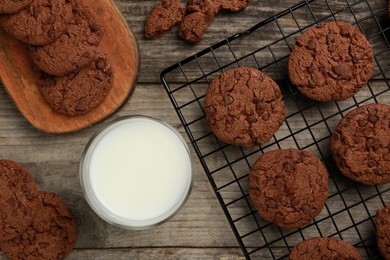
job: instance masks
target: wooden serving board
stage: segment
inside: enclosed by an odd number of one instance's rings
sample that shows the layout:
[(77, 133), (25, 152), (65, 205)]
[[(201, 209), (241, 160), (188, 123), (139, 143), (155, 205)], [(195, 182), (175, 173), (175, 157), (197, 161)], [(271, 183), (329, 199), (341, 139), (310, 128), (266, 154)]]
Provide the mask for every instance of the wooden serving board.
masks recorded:
[(104, 26), (105, 32), (100, 45), (101, 50), (106, 53), (111, 61), (114, 77), (112, 90), (104, 102), (98, 107), (92, 111), (82, 116), (71, 117), (59, 114), (53, 111), (43, 98), (38, 88), (39, 74), (33, 70), (33, 65), (29, 54), (26, 45), (10, 37), (0, 30), (0, 78), (6, 90), (23, 116), (35, 127), (40, 130), (45, 132), (58, 134), (76, 131), (92, 125), (104, 119), (115, 112), (128, 98), (135, 86), (138, 75), (140, 61), (137, 41), (120, 12), (112, 0), (84, 0), (85, 4), (90, 6), (94, 10), (101, 20)]

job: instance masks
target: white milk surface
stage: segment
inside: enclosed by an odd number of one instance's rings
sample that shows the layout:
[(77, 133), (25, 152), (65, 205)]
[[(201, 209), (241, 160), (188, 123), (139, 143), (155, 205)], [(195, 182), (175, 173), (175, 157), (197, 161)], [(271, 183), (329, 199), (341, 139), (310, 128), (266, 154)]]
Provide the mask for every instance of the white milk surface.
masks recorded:
[(163, 215), (174, 208), (183, 201), (191, 184), (191, 162), (186, 148), (179, 137), (168, 128), (160, 123), (142, 118), (134, 118), (114, 124), (117, 125), (106, 133), (93, 149), (90, 162), (89, 175), (93, 192), (106, 209), (116, 215), (127, 220), (138, 221), (153, 219)]

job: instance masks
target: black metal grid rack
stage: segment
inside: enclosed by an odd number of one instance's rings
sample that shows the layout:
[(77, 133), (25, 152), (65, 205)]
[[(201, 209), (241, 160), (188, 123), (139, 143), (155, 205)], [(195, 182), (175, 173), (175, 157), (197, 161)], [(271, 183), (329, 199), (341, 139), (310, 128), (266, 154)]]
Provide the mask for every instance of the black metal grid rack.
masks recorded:
[[(386, 0), (306, 0), (256, 25), (250, 29), (222, 41), (176, 64), (162, 72), (161, 77), (163, 83), (214, 190), (246, 259), (282, 259), (287, 257), (293, 246), (302, 240), (317, 236), (332, 237), (345, 240), (358, 248), (364, 259), (381, 259), (376, 248), (375, 231), (375, 214), (377, 209), (390, 202), (390, 185), (368, 186), (357, 184), (345, 178), (340, 174), (330, 156), (329, 139), (334, 128), (342, 117), (353, 108), (366, 103), (390, 101), (390, 87), (388, 78), (390, 74), (390, 47), (388, 35), (390, 31)], [(342, 102), (320, 103), (312, 101), (299, 94), (290, 83), (287, 76), (287, 60), (295, 40), (304, 30), (318, 23), (335, 20), (344, 21), (353, 24), (363, 32), (373, 47), (375, 56), (374, 69), (372, 79), (367, 86), (352, 98)], [(247, 177), (251, 164), (266, 150), (289, 148), (305, 149), (321, 158), (329, 171), (329, 198), (323, 210), (310, 224), (295, 230), (283, 230), (261, 219), (249, 200), (247, 186)], [(203, 99), (209, 82), (223, 71), (240, 66), (249, 66), (258, 68), (273, 78), (281, 88), (286, 106), (287, 117), (285, 122), (270, 142), (260, 147), (248, 149), (236, 147), (219, 142), (208, 127), (203, 108)]]

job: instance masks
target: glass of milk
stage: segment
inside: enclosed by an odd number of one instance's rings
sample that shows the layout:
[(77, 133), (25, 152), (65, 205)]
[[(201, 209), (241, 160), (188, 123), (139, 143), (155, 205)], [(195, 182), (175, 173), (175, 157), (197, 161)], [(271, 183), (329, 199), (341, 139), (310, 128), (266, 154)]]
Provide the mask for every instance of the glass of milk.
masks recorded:
[(93, 210), (104, 220), (119, 227), (130, 229), (143, 229), (152, 227), (164, 222), (177, 213), (184, 204), (190, 193), (193, 181), (193, 171), (190, 153), (185, 141), (173, 127), (159, 120), (142, 116), (131, 116), (116, 120), (101, 129), (91, 138), (84, 151), (80, 165), (80, 173), (81, 185), (86, 199)]

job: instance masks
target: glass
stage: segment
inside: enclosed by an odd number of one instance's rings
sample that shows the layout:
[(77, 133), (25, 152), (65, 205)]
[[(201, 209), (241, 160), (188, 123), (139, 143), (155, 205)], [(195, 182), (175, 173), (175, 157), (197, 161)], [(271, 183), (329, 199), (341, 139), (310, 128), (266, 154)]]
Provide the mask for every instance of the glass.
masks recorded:
[[(116, 226), (127, 229), (145, 229), (153, 227), (163, 223), (175, 215), (184, 205), (188, 198), (192, 188), (194, 175), (193, 170), (193, 165), (190, 152), (185, 141), (178, 131), (168, 124), (160, 120), (144, 116), (131, 116), (117, 119), (111, 122), (97, 131), (87, 144), (82, 156), (79, 170), (81, 187), (85, 197), (91, 208), (105, 221)], [(103, 140), (108, 141), (108, 134), (119, 129), (126, 124), (137, 123), (137, 122), (156, 126), (155, 130), (159, 131), (157, 128), (168, 130), (167, 133), (173, 133), (172, 138), (178, 143), (172, 143), (172, 149), (186, 150), (186, 159), (189, 159), (186, 163), (189, 167), (186, 171), (186, 177), (181, 188), (184, 192), (174, 205), (158, 216), (142, 219), (127, 218), (116, 212), (105, 203), (102, 202), (102, 197), (97, 190), (93, 188), (93, 183), (91, 175), (91, 159), (97, 149), (96, 148)], [(128, 135), (132, 134), (129, 130)]]

